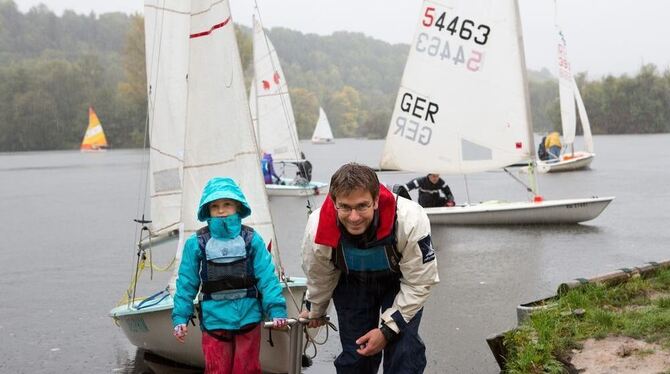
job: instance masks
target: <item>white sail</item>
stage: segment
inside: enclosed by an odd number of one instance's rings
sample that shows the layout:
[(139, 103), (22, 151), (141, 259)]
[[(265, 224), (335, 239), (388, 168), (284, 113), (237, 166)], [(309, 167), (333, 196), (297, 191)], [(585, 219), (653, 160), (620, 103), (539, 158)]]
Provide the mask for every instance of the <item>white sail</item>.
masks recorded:
[(557, 24), (558, 46), (558, 58), (559, 80), (559, 93), (563, 143), (567, 145), (574, 143), (576, 127), (575, 94), (575, 86), (570, 64), (567, 53), (567, 44), (564, 35)]
[(312, 142), (332, 142), (334, 137), (333, 136), (329, 122), (324, 110), (321, 106), (319, 109), (319, 117), (312, 136)]
[(258, 126), (258, 139), (260, 150), (271, 153), (275, 161), (300, 159), (300, 149), (296, 126), (287, 83), (274, 47), (269, 39), (265, 34), (259, 22), (254, 18), (254, 25), (253, 48), (256, 95), (257, 95), (256, 106)]
[(190, 2), (175, 0), (146, 0), (144, 9), (145, 27), (146, 66), (148, 85), (148, 105), (150, 152), (149, 186), (151, 205), (152, 235), (159, 235), (177, 228), (181, 218), (181, 205), (183, 153), (186, 116), (187, 77), (188, 62), (188, 39), (190, 20)]
[(576, 82), (573, 77), (574, 94), (576, 101), (580, 120), (582, 125), (584, 141), (586, 151), (590, 153), (594, 153), (594, 148), (592, 135), (590, 126), (590, 122), (580, 93)]
[(396, 101), (382, 157), (381, 168), (440, 173), (469, 173), (494, 169), (529, 159), (533, 153), (532, 135), (525, 77), (525, 64), (517, 4), (512, 0), (459, 1), (455, 0), (425, 0)]
[(182, 211), (185, 235), (188, 235), (204, 225), (195, 218), (203, 187), (210, 178), (218, 176), (229, 176), (239, 184), (251, 207), (252, 215), (243, 221), (258, 231), (266, 242), (274, 239), (274, 235), (267, 197), (260, 167), (259, 153), (255, 141), (244, 83), (242, 68), (228, 1), (201, 0), (192, 2), (190, 36), (190, 46), (188, 77), (188, 105), (184, 162), (184, 181)]

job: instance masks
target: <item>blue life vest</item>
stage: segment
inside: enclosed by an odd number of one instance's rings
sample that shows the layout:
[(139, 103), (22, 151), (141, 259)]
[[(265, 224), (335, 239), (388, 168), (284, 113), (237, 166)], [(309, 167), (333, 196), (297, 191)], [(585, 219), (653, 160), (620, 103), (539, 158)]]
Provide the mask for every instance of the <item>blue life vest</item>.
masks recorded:
[[(202, 300), (228, 300), (239, 299), (244, 297), (255, 298), (259, 297), (254, 270), (252, 249), (251, 242), (255, 231), (250, 227), (243, 225), (239, 236), (231, 240), (231, 250), (221, 256), (214, 257), (212, 253), (208, 253), (207, 244), (212, 237), (208, 227), (201, 228), (196, 233), (199, 247), (202, 257), (200, 273)], [(237, 246), (236, 240), (242, 240), (244, 245)]]
[(379, 276), (394, 275), (400, 275), (399, 263), (401, 256), (397, 249), (396, 227), (395, 216), (394, 218), (394, 226), (391, 232), (387, 237), (367, 243), (364, 248), (360, 248), (350, 241), (344, 236), (341, 237), (337, 247), (334, 249), (332, 260), (336, 267), (348, 274), (354, 273)]

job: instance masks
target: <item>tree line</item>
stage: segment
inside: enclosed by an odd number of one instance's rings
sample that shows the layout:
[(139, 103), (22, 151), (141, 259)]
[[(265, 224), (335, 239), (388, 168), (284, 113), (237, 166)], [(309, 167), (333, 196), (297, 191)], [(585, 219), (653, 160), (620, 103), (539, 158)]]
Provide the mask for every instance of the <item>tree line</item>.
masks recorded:
[[(118, 13), (80, 15), (67, 10), (59, 17), (42, 4), (24, 13), (19, 12), (14, 1), (0, 1), (0, 151), (77, 149), (87, 125), (87, 107), (93, 106), (101, 120), (109, 141), (114, 148), (141, 147), (144, 143), (147, 105), (143, 17)], [(309, 138), (317, 121), (319, 105), (327, 112), (335, 137), (356, 137), (383, 138), (386, 134), (409, 47), (403, 44), (391, 44), (368, 37), (360, 33), (338, 32), (328, 36), (308, 34), (282, 28), (273, 28), (267, 32), (276, 48), (289, 86), (299, 137)], [(662, 71), (653, 65), (645, 65), (633, 76), (608, 76), (592, 80), (584, 73), (578, 75), (577, 80), (595, 134), (617, 134), (670, 132), (670, 69)], [(546, 69), (540, 72), (528, 72), (533, 120), (536, 131), (543, 132), (561, 128), (557, 81)], [(240, 25), (236, 30), (246, 81), (253, 76), (251, 29)]]

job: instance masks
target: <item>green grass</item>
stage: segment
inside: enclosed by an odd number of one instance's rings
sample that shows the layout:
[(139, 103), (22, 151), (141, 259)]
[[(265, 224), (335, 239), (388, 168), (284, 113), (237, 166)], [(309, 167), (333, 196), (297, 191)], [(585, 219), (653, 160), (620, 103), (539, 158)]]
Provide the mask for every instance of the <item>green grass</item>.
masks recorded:
[[(573, 348), (580, 348), (580, 342), (590, 338), (600, 339), (610, 335), (622, 335), (644, 340), (651, 343), (658, 343), (666, 349), (670, 348), (670, 268), (646, 279), (638, 277), (617, 286), (610, 286), (590, 284), (571, 290), (558, 298), (556, 307), (535, 312), (518, 328), (505, 334), (504, 342), (507, 352), (507, 373), (562, 373), (566, 370), (557, 357), (566, 357)], [(573, 312), (578, 309), (583, 309), (584, 313), (580, 315)]]

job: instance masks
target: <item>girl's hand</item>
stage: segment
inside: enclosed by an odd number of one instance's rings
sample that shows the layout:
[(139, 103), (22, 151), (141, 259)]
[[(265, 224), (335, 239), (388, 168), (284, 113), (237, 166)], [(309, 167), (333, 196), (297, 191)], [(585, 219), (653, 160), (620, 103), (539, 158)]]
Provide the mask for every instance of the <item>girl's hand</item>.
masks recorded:
[(186, 324), (180, 324), (176, 326), (175, 325), (173, 334), (177, 340), (181, 343), (185, 343), (185, 338), (188, 333), (188, 328)]
[(273, 318), (273, 328), (283, 328), (287, 326), (288, 325), (288, 321), (287, 318)]

